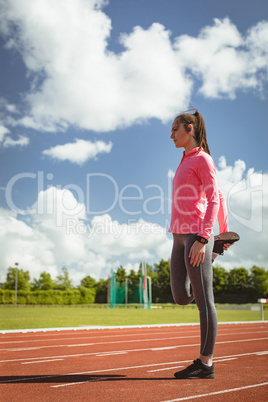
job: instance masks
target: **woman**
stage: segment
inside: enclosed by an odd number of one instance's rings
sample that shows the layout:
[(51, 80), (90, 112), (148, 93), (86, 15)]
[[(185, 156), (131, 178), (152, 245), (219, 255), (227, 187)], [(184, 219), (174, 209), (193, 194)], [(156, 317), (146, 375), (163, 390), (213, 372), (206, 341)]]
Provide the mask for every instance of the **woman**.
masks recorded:
[[(200, 355), (192, 365), (181, 371), (175, 373), (175, 377), (180, 379), (191, 378), (214, 378), (213, 350), (215, 345), (217, 330), (217, 317), (214, 302), (213, 288), (212, 257), (214, 238), (212, 232), (215, 221), (218, 215), (220, 233), (228, 231), (228, 224), (227, 211), (222, 193), (219, 191), (216, 180), (216, 170), (207, 144), (205, 124), (202, 115), (194, 108), (195, 114), (185, 113), (176, 117), (173, 122), (171, 138), (177, 148), (184, 148), (183, 157), (174, 177), (173, 182), (171, 223), (169, 231), (173, 234), (173, 248), (171, 258), (171, 287), (174, 300), (177, 304), (186, 305), (195, 300), (199, 310), (201, 339)], [(230, 244), (225, 244), (224, 250), (228, 248)]]

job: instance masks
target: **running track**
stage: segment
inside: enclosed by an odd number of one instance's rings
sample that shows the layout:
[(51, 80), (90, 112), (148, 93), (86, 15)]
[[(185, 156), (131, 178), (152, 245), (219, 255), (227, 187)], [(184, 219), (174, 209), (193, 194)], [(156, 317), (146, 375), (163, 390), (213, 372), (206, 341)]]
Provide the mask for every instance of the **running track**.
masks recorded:
[(7, 401), (129, 401), (142, 402), (185, 401), (258, 401), (268, 401), (268, 322), (219, 324), (215, 356), (215, 367), (216, 377), (212, 380), (175, 380), (173, 373), (190, 364), (199, 355), (199, 325), (95, 329), (85, 329), (16, 333), (0, 333), (0, 401)]

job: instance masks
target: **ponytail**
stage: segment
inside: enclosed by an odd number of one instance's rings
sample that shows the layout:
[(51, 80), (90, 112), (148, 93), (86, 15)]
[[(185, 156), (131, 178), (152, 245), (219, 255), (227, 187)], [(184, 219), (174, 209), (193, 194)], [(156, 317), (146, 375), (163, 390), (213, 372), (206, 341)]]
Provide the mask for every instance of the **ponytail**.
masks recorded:
[[(192, 124), (194, 129), (195, 137), (196, 140), (200, 149), (202, 149), (207, 153), (210, 155), (210, 152), (209, 147), (207, 142), (206, 133), (205, 123), (203, 118), (202, 116), (195, 107), (190, 107), (192, 108), (188, 110), (184, 113), (175, 117), (174, 121), (181, 123), (186, 127), (190, 124)], [(195, 110), (195, 114), (188, 113), (186, 112), (192, 111)]]
[(197, 133), (195, 131), (195, 136), (197, 137), (197, 141), (200, 148), (201, 148), (207, 153), (210, 155), (210, 152), (209, 147), (207, 142), (206, 133), (206, 129), (204, 120), (202, 116), (198, 111), (196, 108), (196, 113), (195, 111), (194, 116), (196, 116), (197, 124), (198, 128)]

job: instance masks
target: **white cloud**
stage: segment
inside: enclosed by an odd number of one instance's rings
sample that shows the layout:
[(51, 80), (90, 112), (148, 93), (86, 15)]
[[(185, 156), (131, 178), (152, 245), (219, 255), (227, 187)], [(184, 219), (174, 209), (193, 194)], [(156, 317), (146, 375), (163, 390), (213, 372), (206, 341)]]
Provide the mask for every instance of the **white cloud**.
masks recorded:
[(250, 68), (252, 74), (259, 73), (263, 69), (267, 72), (268, 56), (268, 21), (263, 21), (258, 23), (258, 24), (254, 26), (248, 31), (248, 35), (246, 39), (246, 45), (250, 52), (251, 58), (250, 63), (248, 67)]
[(8, 136), (6, 137), (5, 138), (3, 142), (3, 146), (7, 148), (7, 147), (22, 146), (27, 146), (29, 143), (29, 138), (21, 135), (19, 135), (17, 140), (15, 140)]
[(21, 221), (14, 212), (0, 209), (0, 238), (2, 249), (0, 257), (2, 278), (9, 266), (14, 266), (14, 262), (19, 262), (21, 268), (29, 270), (32, 278), (37, 277), (44, 270), (51, 273), (54, 278), (59, 274), (62, 266), (67, 267), (74, 282), (77, 286), (82, 278), (89, 275), (97, 279), (101, 277), (107, 277), (111, 264), (115, 269), (126, 261), (128, 269), (137, 267), (142, 259), (157, 262), (162, 258), (168, 258), (171, 250), (171, 242), (166, 236), (165, 229), (158, 225), (142, 220), (121, 224), (114, 220), (108, 215), (94, 217), (91, 221), (86, 218), (86, 206), (76, 199), (70, 190), (51, 187), (44, 191), (40, 191), (37, 202), (30, 208), (31, 214), (27, 221)]
[(218, 183), (225, 196), (228, 208), (229, 226), (229, 230), (239, 233), (241, 240), (233, 246), (225, 253), (224, 257), (221, 257), (216, 261), (225, 267), (230, 268), (241, 266), (248, 268), (254, 265), (262, 266), (267, 268), (267, 263), (268, 255), (267, 251), (268, 231), (268, 173), (260, 172), (255, 172), (253, 168), (247, 170), (245, 162), (240, 160), (236, 161), (233, 167), (228, 165), (225, 158), (221, 157), (219, 163), (219, 167), (217, 170)]
[(27, 146), (29, 143), (29, 138), (25, 136), (20, 135), (19, 134), (18, 139), (15, 140), (10, 137), (10, 130), (6, 127), (1, 124), (0, 125), (0, 145), (1, 145), (6, 148), (8, 147), (21, 146)]
[(45, 270), (54, 276), (57, 271), (53, 254), (53, 243), (46, 237), (42, 236), (40, 232), (34, 228), (19, 220), (17, 216), (13, 212), (1, 209), (0, 210), (0, 215), (1, 227), (0, 231), (1, 245), (1, 281), (6, 281), (4, 276), (8, 267), (12, 266), (14, 267), (15, 262), (20, 262), (20, 267), (31, 272), (31, 277), (39, 277), (39, 273)]
[[(90, 243), (93, 249), (101, 253), (104, 249), (107, 256), (119, 256), (123, 254), (127, 255), (130, 260), (152, 259), (159, 255), (159, 248), (164, 244), (168, 244), (170, 247), (170, 242), (166, 237), (166, 230), (159, 225), (140, 219), (136, 222), (130, 221), (123, 224), (112, 220), (111, 216), (107, 215), (97, 216), (93, 218), (89, 227), (89, 237)], [(164, 253), (165, 257), (168, 258), (168, 254)]]
[(217, 19), (210, 25), (203, 28), (197, 37), (183, 35), (171, 41), (170, 33), (162, 24), (154, 23), (147, 29), (137, 26), (128, 34), (121, 34), (120, 39), (122, 50), (119, 54), (108, 51), (107, 47), (112, 27), (112, 22), (102, 9), (104, 2), (97, 0), (46, 0), (24, 0), (22, 8), (20, 0), (10, 0), (2, 3), (1, 31), (6, 40), (6, 46), (20, 52), (27, 69), (31, 74), (31, 89), (25, 97), (29, 110), (29, 115), (17, 120), (17, 124), (48, 131), (65, 129), (72, 124), (84, 129), (99, 131), (108, 131), (152, 118), (156, 118), (165, 122), (188, 105), (196, 78), (200, 80), (200, 91), (205, 97), (214, 98), (223, 97), (234, 98), (238, 90), (261, 89), (264, 82), (267, 82), (268, 48), (267, 40), (268, 22), (264, 21), (254, 26), (243, 36), (228, 18), (221, 20)]
[(258, 75), (263, 72), (267, 75), (268, 59), (268, 45), (267, 40), (268, 22), (265, 21), (258, 24), (250, 30), (245, 38), (239, 33), (235, 25), (227, 18), (222, 20), (214, 19), (214, 25), (203, 28), (198, 37), (194, 38), (187, 35), (183, 35), (176, 40), (175, 46), (178, 56), (182, 58), (185, 68), (190, 68), (200, 79), (202, 84), (199, 91), (206, 97), (211, 98), (217, 98), (223, 96), (231, 98), (235, 98), (237, 90), (257, 89), (261, 87), (263, 80), (267, 82), (267, 76), (262, 78)]
[(43, 131), (49, 132), (60, 131), (65, 131), (69, 125), (65, 122), (58, 122), (56, 127), (54, 123), (46, 120), (45, 124), (40, 121), (38, 121), (32, 117), (28, 116), (23, 117), (15, 120), (14, 118), (9, 118), (8, 120), (10, 125), (12, 126), (16, 126), (21, 125), (24, 127), (32, 129), (38, 131), (42, 132)]
[(14, 113), (14, 114), (18, 113), (18, 111), (16, 105), (8, 103), (8, 102), (5, 97), (0, 97), (0, 109), (4, 109), (10, 113)]
[[(11, 130), (7, 126), (17, 125), (17, 121), (12, 117), (11, 118), (10, 114), (17, 114), (19, 113), (17, 109), (16, 105), (8, 103), (6, 99), (0, 96), (0, 114), (1, 118), (0, 123), (0, 146), (6, 147), (4, 148), (19, 146), (27, 146), (29, 143), (29, 138), (23, 135), (18, 135), (18, 139), (13, 139), (11, 136)], [(8, 115), (5, 113), (8, 112)]]
[(46, 190), (39, 193), (37, 202), (32, 206), (30, 220), (23, 223), (15, 213), (1, 209), (0, 212), (0, 235), (2, 248), (1, 251), (1, 280), (4, 280), (4, 275), (8, 266), (14, 266), (14, 262), (19, 262), (21, 268), (30, 271), (31, 278), (38, 277), (42, 271), (49, 272), (54, 279), (60, 272), (61, 267), (65, 266), (67, 267), (74, 282), (78, 285), (82, 278), (89, 274), (96, 278), (98, 278), (102, 268), (105, 267), (105, 258), (101, 254), (97, 254), (88, 247), (86, 238), (76, 233), (67, 232), (67, 223), (70, 218), (77, 224), (85, 219), (85, 206), (76, 200), (71, 191), (51, 187)]
[(121, 34), (122, 53), (116, 54), (107, 50), (107, 46), (112, 26), (111, 20), (101, 9), (106, 2), (98, 0), (46, 0), (24, 0), (22, 8), (20, 0), (9, 0), (8, 4), (2, 1), (1, 33), (6, 37), (8, 48), (14, 48), (19, 51), (28, 70), (32, 75), (32, 86), (25, 98), (29, 108), (29, 115), (17, 120), (17, 124), (48, 131), (65, 129), (70, 124), (97, 131), (108, 131), (152, 118), (157, 118), (165, 122), (173, 117), (179, 111), (185, 109), (190, 99), (195, 78), (200, 79), (201, 85), (199, 91), (206, 97), (214, 98), (223, 97), (235, 98), (237, 90), (260, 89), (267, 80), (268, 48), (267, 40), (268, 22), (264, 21), (251, 28), (244, 37), (227, 17), (223, 20), (215, 19), (212, 25), (204, 27), (197, 37), (182, 35), (171, 42), (170, 33), (162, 24), (154, 23), (147, 29), (137, 26), (128, 34)]
[(3, 142), (5, 137), (10, 131), (9, 129), (2, 125), (0, 125), (0, 143)]
[(11, 113), (19, 113), (19, 111), (17, 109), (16, 105), (12, 104), (6, 104), (6, 110)]
[(42, 154), (52, 157), (53, 159), (57, 159), (61, 161), (67, 160), (73, 163), (81, 165), (88, 160), (93, 158), (95, 159), (99, 154), (104, 153), (110, 153), (112, 148), (112, 142), (107, 143), (100, 141), (92, 142), (79, 139), (75, 139), (75, 143), (70, 143), (62, 145), (59, 145), (48, 150), (44, 150)]

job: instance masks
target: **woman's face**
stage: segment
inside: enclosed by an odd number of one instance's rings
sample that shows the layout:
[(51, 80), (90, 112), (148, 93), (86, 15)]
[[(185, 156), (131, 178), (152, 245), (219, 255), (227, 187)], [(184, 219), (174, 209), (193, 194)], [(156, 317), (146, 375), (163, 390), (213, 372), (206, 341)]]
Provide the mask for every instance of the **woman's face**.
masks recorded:
[(186, 148), (189, 143), (190, 139), (191, 138), (189, 134), (185, 129), (184, 125), (183, 124), (176, 121), (174, 121), (172, 125), (170, 138), (173, 140), (176, 147), (179, 148), (183, 147)]

